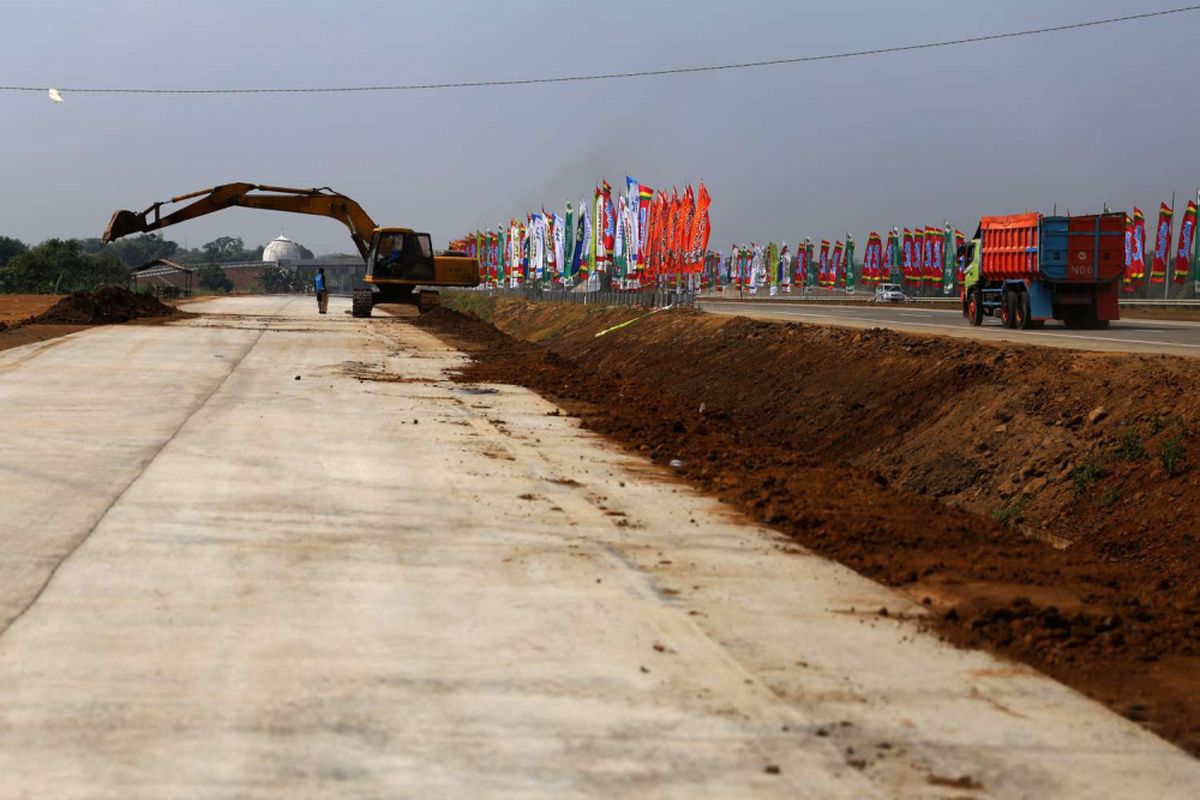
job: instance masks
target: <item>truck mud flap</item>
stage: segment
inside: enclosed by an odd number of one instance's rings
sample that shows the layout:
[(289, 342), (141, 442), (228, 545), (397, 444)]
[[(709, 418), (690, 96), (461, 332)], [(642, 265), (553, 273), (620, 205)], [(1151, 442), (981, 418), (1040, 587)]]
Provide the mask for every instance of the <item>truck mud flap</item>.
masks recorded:
[(1053, 292), (1043, 283), (1036, 281), (1031, 281), (1028, 286), (1030, 309), (1030, 319), (1035, 320), (1045, 320), (1053, 318)]
[(1119, 320), (1119, 310), (1119, 281), (1113, 282), (1096, 286), (1096, 302), (1095, 307), (1097, 321), (1103, 321)]

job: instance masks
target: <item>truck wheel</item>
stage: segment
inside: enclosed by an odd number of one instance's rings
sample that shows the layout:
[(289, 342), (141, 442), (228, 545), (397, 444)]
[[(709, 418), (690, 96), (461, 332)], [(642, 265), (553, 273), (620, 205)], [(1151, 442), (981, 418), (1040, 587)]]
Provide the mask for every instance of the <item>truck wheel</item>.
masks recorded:
[(1006, 292), (1002, 295), (1001, 308), (1001, 318), (1004, 329), (1012, 329), (1016, 327), (1015, 320), (1015, 295)]
[(966, 315), (971, 326), (979, 327), (983, 323), (983, 309), (978, 289), (971, 291), (968, 296), (966, 311)]
[(1031, 314), (1029, 293), (1021, 292), (1014, 297), (1015, 315), (1015, 327), (1024, 330), (1028, 329), (1032, 327), (1030, 316)]
[(1079, 311), (1077, 307), (1069, 307), (1062, 310), (1061, 314), (1061, 318), (1065, 327), (1069, 329), (1079, 329), (1087, 327), (1087, 321), (1084, 314)]

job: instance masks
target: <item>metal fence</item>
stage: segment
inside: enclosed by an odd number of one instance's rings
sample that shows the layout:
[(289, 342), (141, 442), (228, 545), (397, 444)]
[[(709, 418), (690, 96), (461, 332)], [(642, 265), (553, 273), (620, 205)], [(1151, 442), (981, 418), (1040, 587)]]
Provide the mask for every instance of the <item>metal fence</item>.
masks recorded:
[(492, 296), (511, 296), (533, 301), (572, 303), (602, 307), (613, 306), (626, 306), (652, 308), (671, 306), (694, 307), (696, 297), (694, 292), (671, 289), (624, 291), (619, 290), (585, 291), (581, 288), (575, 289), (531, 287), (515, 288), (482, 288), (474, 290), (460, 290), (469, 293), (482, 293)]

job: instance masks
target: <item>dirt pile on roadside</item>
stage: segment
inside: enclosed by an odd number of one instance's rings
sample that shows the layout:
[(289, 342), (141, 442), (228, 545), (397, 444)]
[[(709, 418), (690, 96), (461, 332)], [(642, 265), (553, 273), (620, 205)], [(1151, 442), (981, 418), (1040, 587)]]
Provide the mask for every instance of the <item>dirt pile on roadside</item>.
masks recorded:
[(133, 292), (121, 287), (104, 287), (93, 292), (73, 294), (63, 298), (48, 310), (28, 321), (29, 324), (74, 325), (97, 325), (123, 323), (134, 319), (164, 317), (180, 313), (174, 308), (164, 304), (152, 296)]
[[(815, 550), (900, 589), (932, 609), (938, 630), (956, 643), (987, 647), (1034, 665), (1193, 751), (1200, 752), (1200, 564), (1192, 521), (1200, 490), (1187, 460), (1192, 450), (1200, 382), (1189, 373), (1193, 362), (984, 345), (898, 334), (757, 322), (678, 311), (652, 315), (599, 337), (594, 334), (643, 315), (640, 310), (474, 300), (474, 310), (527, 343), (442, 307), (417, 322), (477, 354), (462, 379), (524, 384), (569, 406), (588, 426), (659, 462), (681, 459), (680, 475)], [(1174, 440), (1182, 451), (1170, 477), (1161, 456)], [(1074, 543), (1064, 551), (1022, 534), (1022, 530), (1045, 538), (1062, 537)]]

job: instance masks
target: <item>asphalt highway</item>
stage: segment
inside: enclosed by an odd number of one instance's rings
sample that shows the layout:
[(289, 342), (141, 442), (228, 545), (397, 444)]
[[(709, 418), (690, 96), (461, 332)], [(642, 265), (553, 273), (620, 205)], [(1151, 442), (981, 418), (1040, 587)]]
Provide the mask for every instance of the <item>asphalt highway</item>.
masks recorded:
[(985, 317), (983, 326), (977, 328), (971, 327), (957, 308), (947, 309), (900, 305), (888, 306), (864, 305), (860, 306), (752, 300), (748, 301), (702, 301), (698, 306), (711, 313), (736, 314), (762, 319), (805, 322), (863, 328), (884, 328), (915, 333), (943, 335), (991, 341), (1003, 341), (1088, 350), (1200, 356), (1200, 323), (1141, 319), (1115, 321), (1105, 330), (1070, 330), (1052, 320), (1041, 331), (1004, 329), (999, 320)]

